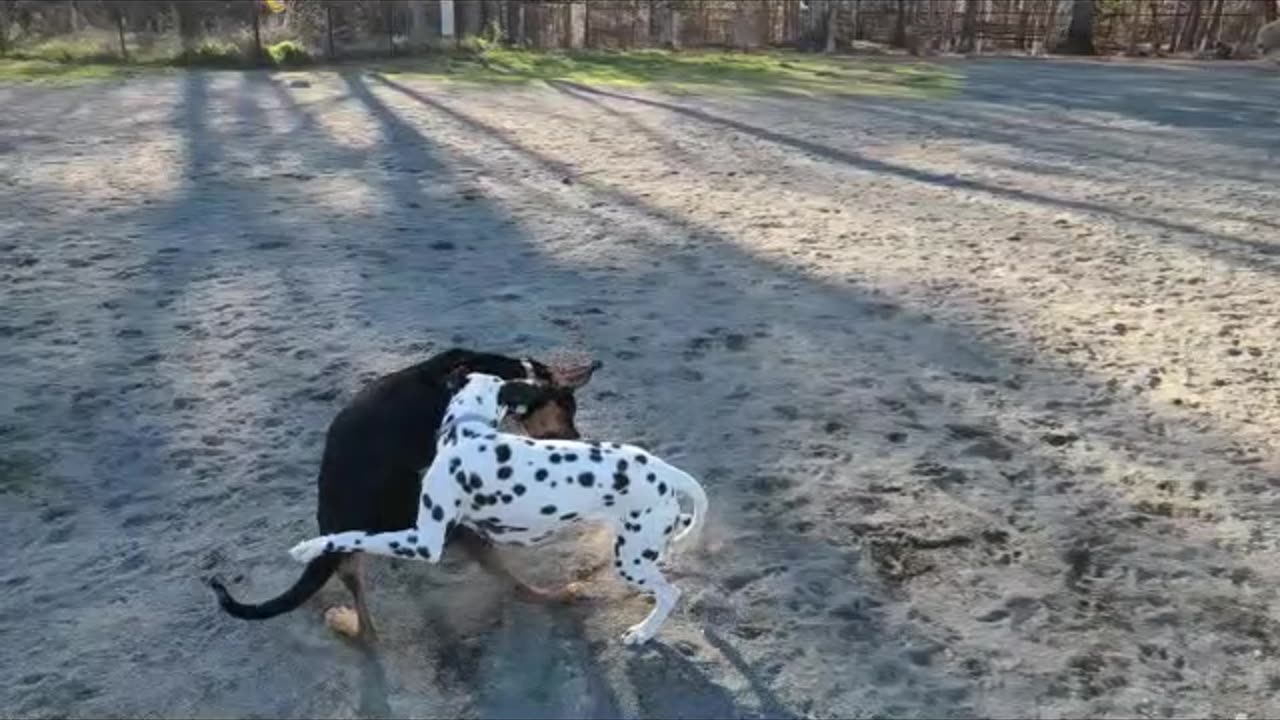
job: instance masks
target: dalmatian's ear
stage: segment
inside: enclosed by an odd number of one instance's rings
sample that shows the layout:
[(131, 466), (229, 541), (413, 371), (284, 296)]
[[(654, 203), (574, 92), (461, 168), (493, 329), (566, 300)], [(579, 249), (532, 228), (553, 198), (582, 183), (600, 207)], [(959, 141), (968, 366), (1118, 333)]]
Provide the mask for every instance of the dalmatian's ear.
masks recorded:
[(555, 388), (543, 383), (514, 380), (505, 382), (498, 392), (497, 401), (499, 405), (504, 407), (516, 415), (523, 415), (546, 400), (555, 392)]
[(445, 377), (444, 384), (446, 391), (452, 396), (462, 389), (466, 384), (468, 380), (469, 369), (464, 366), (459, 366), (450, 371)]

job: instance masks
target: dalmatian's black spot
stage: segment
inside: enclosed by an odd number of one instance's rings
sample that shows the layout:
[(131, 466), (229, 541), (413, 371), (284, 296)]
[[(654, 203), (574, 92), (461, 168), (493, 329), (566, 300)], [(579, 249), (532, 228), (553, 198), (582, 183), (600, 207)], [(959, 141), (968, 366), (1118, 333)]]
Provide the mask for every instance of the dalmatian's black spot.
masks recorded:
[(640, 560), (639, 558), (635, 558), (634, 560), (633, 558), (633, 565), (638, 565), (640, 564)]
[(475, 490), (483, 487), (483, 482), (479, 475), (473, 472), (469, 477), (471, 489)]
[(469, 439), (473, 439), (479, 436), (472, 431), (468, 429), (463, 429), (462, 434), (464, 438)]
[(687, 527), (691, 525), (693, 520), (692, 517), (685, 517), (683, 520), (683, 524)]
[(553, 505), (547, 505), (542, 507), (540, 512), (544, 515), (553, 515), (556, 511), (556, 507)]
[(595, 481), (593, 473), (589, 472), (584, 472), (578, 475), (578, 483), (584, 487), (592, 487)]
[(429, 549), (425, 547), (417, 547), (417, 554), (426, 559), (430, 559), (431, 555)]
[(508, 494), (503, 494), (501, 499), (504, 504), (510, 504), (514, 499), (512, 495)]
[(452, 533), (456, 526), (456, 521), (451, 518), (446, 525), (446, 536)]
[(560, 463), (563, 457), (558, 453), (551, 453), (549, 457), (549, 461), (554, 464)]
[(651, 549), (647, 549), (642, 552), (642, 557), (647, 560), (652, 561), (656, 561), (660, 554), (656, 551)]
[(667, 487), (664, 481), (658, 484), (658, 492), (660, 496), (665, 495), (667, 491)]
[(596, 450), (592, 450), (589, 455), (589, 458), (592, 462), (599, 463), (603, 462), (603, 456), (600, 452)]
[(565, 461), (570, 463), (577, 462), (578, 456), (573, 453), (569, 453), (564, 456)]
[(621, 568), (622, 566), (622, 561), (620, 560), (616, 560), (615, 559), (614, 564), (616, 568)]
[(461, 459), (458, 457), (454, 457), (450, 459), (448, 466), (448, 472), (452, 474), (456, 472), (461, 464)]
[(426, 509), (431, 509), (433, 506), (433, 504), (428, 493), (424, 493), (422, 497), (422, 501), (423, 505)]
[(415, 535), (408, 535), (406, 538), (407, 543), (411, 545), (418, 545), (418, 537)]
[(353, 543), (357, 546), (362, 546), (362, 539), (360, 538), (355, 538)]
[(486, 445), (479, 445), (477, 449), (479, 453), (480, 452), (484, 452), (488, 449)]
[(667, 525), (664, 530), (664, 535), (670, 535), (673, 530), (673, 526), (671, 525)]
[(400, 545), (398, 541), (390, 541), (388, 544), (390, 548), (394, 550), (400, 547)]
[(527, 446), (532, 447), (535, 445), (534, 441), (527, 439), (523, 441)]
[(462, 503), (462, 499), (455, 499), (455, 507), (460, 507)]
[(605, 507), (612, 507), (615, 505), (615, 501), (611, 498), (607, 499), (606, 499), (604, 503)]
[(505, 465), (498, 468), (496, 472), (498, 479), (503, 480), (509, 479), (513, 473), (513, 469), (509, 466)]
[(629, 514), (631, 518), (636, 519), (640, 517), (641, 513), (638, 511), (631, 511)]
[(615, 473), (613, 477), (613, 490), (622, 492), (629, 484), (629, 477), (622, 473)]
[(578, 517), (578, 513), (574, 512), (570, 512), (560, 516), (560, 520), (565, 521), (573, 520)]
[(615, 539), (615, 551), (622, 546), (625, 545), (625, 537), (618, 535)]
[(495, 454), (496, 458), (499, 463), (507, 463), (511, 458), (511, 450), (509, 446), (504, 444), (500, 444), (495, 447)]
[(621, 444), (620, 444), (616, 442), (613, 442), (609, 444), (612, 449), (618, 450), (622, 448)]
[(557, 483), (554, 481), (553, 480), (550, 484), (551, 488), (553, 488), (553, 489), (557, 487)]
[(326, 543), (324, 550), (327, 554), (329, 552), (333, 552), (334, 548), (334, 543), (331, 541)]
[(647, 456), (643, 454), (637, 454), (634, 459), (637, 463), (642, 464), (647, 464), (648, 460)]
[(468, 482), (466, 473), (462, 471), (458, 471), (454, 476), (456, 481), (465, 489), (468, 487)]
[(628, 467), (628, 462), (624, 459), (619, 459), (617, 462), (617, 471), (622, 472), (626, 471)]
[(645, 580), (642, 578), (636, 581), (637, 584), (642, 586), (645, 585)]
[(651, 483), (655, 482), (656, 480), (656, 474), (654, 473), (648, 473), (646, 477), (647, 481)]
[(443, 508), (438, 506), (433, 509), (431, 517), (434, 521), (438, 522), (442, 521), (444, 517), (444, 513)]
[(538, 469), (534, 475), (535, 480), (540, 482), (545, 481), (548, 475), (548, 471), (545, 469)]

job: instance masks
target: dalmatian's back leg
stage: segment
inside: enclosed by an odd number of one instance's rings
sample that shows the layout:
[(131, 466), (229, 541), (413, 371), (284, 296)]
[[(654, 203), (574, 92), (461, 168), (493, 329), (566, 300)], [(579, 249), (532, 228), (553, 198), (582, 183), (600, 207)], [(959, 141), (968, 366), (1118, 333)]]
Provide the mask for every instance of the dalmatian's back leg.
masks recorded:
[(655, 604), (648, 616), (641, 622), (628, 628), (622, 636), (623, 643), (629, 645), (640, 645), (654, 637), (677, 603), (681, 595), (680, 590), (668, 582), (661, 572), (658, 562), (668, 538), (663, 532), (666, 521), (656, 517), (647, 517), (643, 522), (649, 525), (625, 523), (614, 542), (615, 567), (622, 579), (634, 588), (652, 597)]

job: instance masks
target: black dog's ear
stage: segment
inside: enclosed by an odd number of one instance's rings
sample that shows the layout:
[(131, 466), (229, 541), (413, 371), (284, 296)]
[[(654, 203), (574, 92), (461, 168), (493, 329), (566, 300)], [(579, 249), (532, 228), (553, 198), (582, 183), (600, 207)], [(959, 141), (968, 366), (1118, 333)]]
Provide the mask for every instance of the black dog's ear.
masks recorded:
[(450, 395), (454, 395), (464, 387), (467, 381), (467, 377), (469, 370), (464, 366), (459, 366), (450, 371), (446, 376), (444, 380), (445, 389)]
[(509, 381), (504, 383), (499, 391), (497, 399), (498, 404), (508, 408), (517, 415), (527, 414), (530, 409), (540, 404), (551, 396), (555, 391), (554, 387), (541, 383), (535, 383), (520, 381)]

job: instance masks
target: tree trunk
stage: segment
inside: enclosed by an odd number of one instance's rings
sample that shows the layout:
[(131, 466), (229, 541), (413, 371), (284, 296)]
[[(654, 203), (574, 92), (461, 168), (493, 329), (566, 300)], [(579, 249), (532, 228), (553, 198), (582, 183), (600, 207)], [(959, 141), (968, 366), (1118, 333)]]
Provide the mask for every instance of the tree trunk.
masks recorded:
[(1048, 9), (1045, 26), (1043, 44), (1043, 49), (1046, 53), (1056, 49), (1057, 41), (1057, 20), (1059, 5), (1057, 0), (1049, 0), (1047, 4)]
[[(423, 51), (428, 45), (428, 25), (426, 0), (409, 0), (410, 19), (409, 38), (410, 51)], [(442, 1), (441, 6), (442, 26), (444, 10)]]
[(1027, 48), (1027, 38), (1029, 23), (1029, 8), (1026, 0), (1018, 0), (1017, 11), (1019, 18), (1017, 42), (1020, 50), (1025, 51)]
[(681, 25), (681, 15), (679, 9), (674, 2), (669, 4), (670, 42), (670, 46), (673, 51), (678, 51), (681, 47), (680, 37)]
[(892, 40), (892, 44), (897, 47), (905, 47), (907, 43), (906, 26), (906, 0), (897, 0), (896, 7), (894, 30)]
[(388, 52), (390, 56), (395, 54), (394, 32), (393, 17), (393, 9), (391, 0), (382, 0), (381, 6), (384, 25), (384, 29), (388, 46)]
[(175, 0), (171, 4), (180, 37), (183, 50), (188, 51), (192, 49), (197, 32), (197, 19), (195, 15), (196, 7), (183, 0)]
[(1179, 44), (1179, 48), (1184, 51), (1188, 51), (1194, 49), (1196, 37), (1197, 36), (1202, 15), (1202, 0), (1195, 0), (1190, 5), (1188, 15), (1184, 26)]
[(1206, 26), (1198, 44), (1198, 48), (1202, 52), (1208, 49), (1211, 45), (1215, 45), (1219, 38), (1223, 8), (1226, 0), (1216, 0), (1209, 22)]
[(1082, 55), (1096, 55), (1096, 49), (1094, 43), (1094, 0), (1073, 0), (1072, 12), (1067, 35), (1061, 51), (1067, 54)]
[(964, 14), (962, 20), (961, 39), (960, 44), (962, 52), (972, 52), (976, 44), (977, 18), (979, 3), (983, 0), (965, 0)]
[(331, 4), (325, 3), (325, 23), (326, 43), (327, 57), (331, 60), (336, 59), (334, 36), (333, 8)]
[(837, 18), (838, 6), (836, 0), (827, 0), (827, 4), (825, 16), (825, 53), (832, 53), (836, 50), (837, 28)]
[[(123, 9), (117, 6), (114, 9), (113, 15), (116, 22), (121, 60), (127, 62), (129, 58), (127, 49), (125, 27), (125, 15)], [(4, 28), (0, 26), (0, 35), (4, 34)], [(0, 22), (3, 22), (3, 18), (0, 18)], [(0, 44), (1, 49), (3, 44)]]
[[(457, 25), (456, 8), (454, 0), (440, 0), (439, 4), (440, 18), (440, 33), (442, 38), (446, 40), (452, 37), (460, 37), (460, 33), (457, 32)], [(425, 14), (425, 2), (423, 2), (423, 18), (424, 28), (426, 23)]]
[(252, 24), (254, 45), (254, 60), (256, 65), (260, 66), (265, 65), (265, 56), (261, 42), (260, 23), (260, 14), (259, 0), (254, 0), (251, 3)]
[(1140, 5), (1135, 5), (1133, 9), (1133, 14), (1129, 21), (1129, 34), (1127, 51), (1129, 55), (1136, 55), (1139, 39), (1139, 32), (1141, 25), (1141, 14), (1142, 10)]

